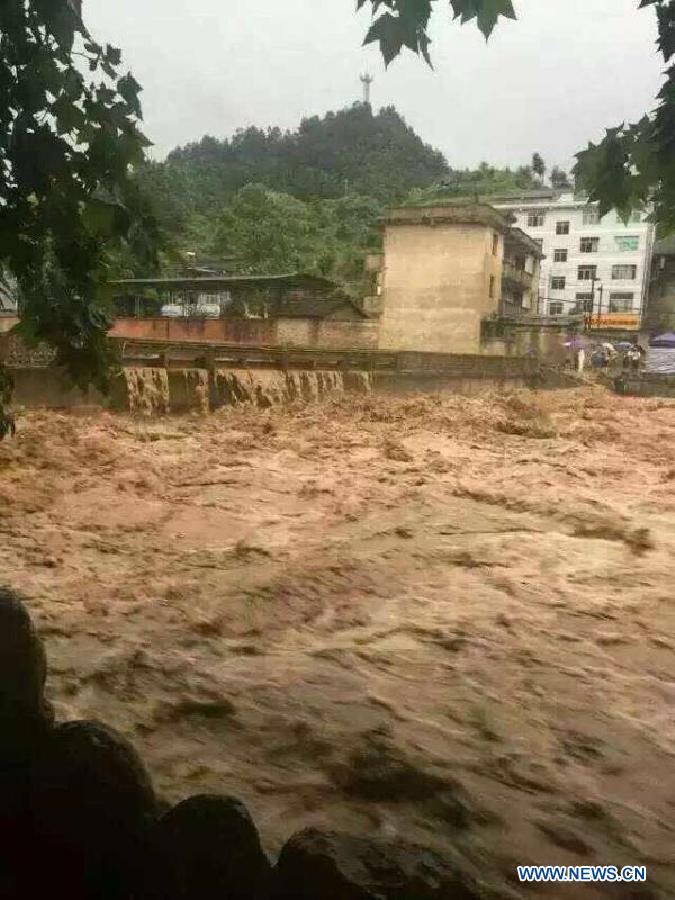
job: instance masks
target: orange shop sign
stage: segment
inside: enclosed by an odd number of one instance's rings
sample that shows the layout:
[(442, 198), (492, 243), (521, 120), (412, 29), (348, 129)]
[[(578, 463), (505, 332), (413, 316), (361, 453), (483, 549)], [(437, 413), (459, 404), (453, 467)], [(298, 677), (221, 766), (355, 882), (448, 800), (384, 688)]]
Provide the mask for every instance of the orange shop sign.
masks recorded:
[(634, 314), (614, 313), (600, 314), (590, 315), (586, 317), (586, 323), (589, 328), (611, 328), (638, 329), (639, 325), (639, 316)]

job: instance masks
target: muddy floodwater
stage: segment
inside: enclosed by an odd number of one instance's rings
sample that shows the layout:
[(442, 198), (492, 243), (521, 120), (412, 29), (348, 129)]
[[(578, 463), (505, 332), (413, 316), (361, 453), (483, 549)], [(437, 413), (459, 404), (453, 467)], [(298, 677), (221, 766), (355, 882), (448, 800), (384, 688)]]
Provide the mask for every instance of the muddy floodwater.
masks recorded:
[(44, 637), (51, 662), (49, 692), (61, 718), (100, 718), (125, 732), (143, 752), (160, 791), (172, 799), (202, 791), (234, 792), (250, 806), (271, 853), (296, 829), (312, 824), (456, 848), (502, 878), (512, 878), (515, 863), (646, 864), (651, 893), (619, 886), (547, 887), (544, 896), (668, 897), (675, 891), (675, 401), (619, 398), (596, 387), (581, 390), (479, 397), (350, 397), (286, 409), (233, 408), (213, 415), (140, 421), (104, 413), (87, 418), (35, 412), (20, 417), (18, 439), (0, 444), (0, 581), (22, 591)]

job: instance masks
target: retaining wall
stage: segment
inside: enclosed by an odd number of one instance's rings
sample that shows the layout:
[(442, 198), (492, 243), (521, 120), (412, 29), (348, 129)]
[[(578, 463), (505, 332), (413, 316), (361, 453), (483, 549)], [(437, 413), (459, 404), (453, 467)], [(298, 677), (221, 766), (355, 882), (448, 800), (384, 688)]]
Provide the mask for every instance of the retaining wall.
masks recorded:
[(545, 373), (532, 358), (412, 352), (385, 354), (362, 351), (333, 358), (325, 351), (318, 351), (316, 358), (302, 358), (302, 368), (282, 368), (273, 351), (267, 351), (269, 359), (262, 353), (260, 366), (213, 361), (208, 368), (196, 361), (166, 367), (139, 362), (124, 367), (119, 377), (114, 380), (110, 396), (104, 398), (93, 389), (83, 392), (73, 387), (61, 372), (47, 365), (8, 365), (15, 382), (15, 404), (23, 406), (75, 409), (102, 405), (147, 415), (191, 411), (207, 412), (220, 406), (243, 402), (265, 407), (298, 399), (315, 400), (333, 391), (367, 391), (371, 389), (388, 392), (447, 391), (469, 395), (490, 388), (515, 388), (527, 386), (554, 386), (555, 369)]
[(377, 321), (364, 319), (340, 321), (335, 320), (281, 317), (257, 319), (227, 317), (210, 319), (194, 318), (145, 317), (141, 318), (118, 317), (109, 333), (111, 337), (132, 339), (173, 341), (177, 343), (193, 341), (250, 346), (279, 346), (339, 349), (373, 349), (377, 347), (379, 325)]
[(333, 393), (350, 392), (367, 393), (371, 384), (369, 373), (351, 371), (293, 370), (285, 372), (271, 369), (219, 368), (212, 371), (202, 368), (169, 369), (133, 366), (124, 368), (119, 376), (113, 379), (109, 395), (105, 397), (94, 389), (84, 392), (74, 387), (62, 373), (49, 367), (22, 368), (12, 367), (8, 369), (14, 380), (13, 404), (24, 407), (80, 410), (103, 407), (145, 415), (160, 415), (193, 411), (205, 413), (223, 406), (246, 403), (264, 408), (296, 400), (315, 401)]
[(666, 375), (645, 374), (632, 377), (620, 375), (614, 382), (614, 388), (618, 393), (631, 396), (654, 396), (675, 398), (675, 375)]

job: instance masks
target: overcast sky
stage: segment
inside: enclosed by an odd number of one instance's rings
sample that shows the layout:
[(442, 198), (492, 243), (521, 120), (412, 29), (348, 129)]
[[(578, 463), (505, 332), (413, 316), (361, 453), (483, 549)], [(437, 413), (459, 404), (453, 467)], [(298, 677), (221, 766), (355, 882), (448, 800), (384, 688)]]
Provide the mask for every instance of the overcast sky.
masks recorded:
[(175, 145), (199, 139), (205, 132), (221, 138), (246, 125), (293, 127), (304, 117), (349, 105), (361, 97), (360, 72), (368, 70), (374, 75), (372, 106), (394, 104), (424, 140), (443, 150), (451, 166), (473, 166), (482, 160), (513, 165), (528, 161), (532, 150), (539, 150), (547, 162), (569, 165), (575, 152), (602, 135), (604, 127), (635, 119), (652, 106), (661, 81), (663, 61), (653, 48), (656, 32), (653, 10), (637, 10), (638, 0), (515, 0), (519, 21), (502, 21), (487, 45), (473, 24), (461, 26), (451, 21), (448, 1), (439, 0), (431, 31), (435, 72), (407, 51), (386, 70), (376, 49), (360, 47), (369, 23), (368, 13), (355, 14), (353, 0), (84, 0), (84, 12), (89, 29), (99, 41), (113, 43), (123, 49), (124, 61), (144, 87), (143, 99), (147, 134), (155, 143), (154, 158), (160, 158)]

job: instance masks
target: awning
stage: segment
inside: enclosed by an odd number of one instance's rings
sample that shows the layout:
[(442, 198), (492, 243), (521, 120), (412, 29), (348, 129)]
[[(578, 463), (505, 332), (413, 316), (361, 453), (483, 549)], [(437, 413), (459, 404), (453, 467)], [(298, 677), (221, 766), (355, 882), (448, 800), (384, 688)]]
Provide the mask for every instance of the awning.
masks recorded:
[(675, 333), (671, 332), (672, 333), (665, 333), (652, 338), (649, 342), (649, 347), (662, 348), (670, 348), (675, 349)]

